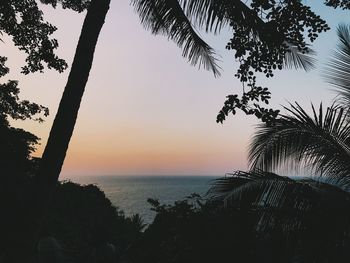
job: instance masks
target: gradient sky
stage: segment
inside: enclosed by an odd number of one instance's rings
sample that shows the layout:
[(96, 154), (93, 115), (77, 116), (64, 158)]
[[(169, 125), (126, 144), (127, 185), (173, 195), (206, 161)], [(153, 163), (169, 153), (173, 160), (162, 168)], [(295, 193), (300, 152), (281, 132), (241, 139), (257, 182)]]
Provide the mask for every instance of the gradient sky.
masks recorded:
[[(201, 34), (214, 47), (221, 60), (222, 76), (215, 79), (212, 73), (189, 65), (181, 55), (181, 50), (172, 42), (161, 36), (154, 36), (144, 30), (128, 1), (119, 1), (113, 0), (106, 22), (100, 36), (90, 77), (81, 106), (77, 123), (62, 172), (63, 177), (84, 175), (219, 175), (239, 169), (247, 169), (247, 148), (255, 126), (259, 122), (253, 117), (248, 117), (241, 114), (230, 117), (223, 125), (215, 124), (216, 116), (224, 101), (226, 95), (241, 91), (241, 86), (233, 76), (238, 64), (234, 63), (234, 53), (224, 48), (230, 37), (229, 28), (217, 36)], [(275, 78), (260, 81), (270, 87), (273, 94), (272, 105), (279, 107), (287, 102), (297, 101), (308, 109), (311, 101), (317, 104), (322, 100), (327, 105), (335, 95), (319, 76), (322, 65), (336, 45), (335, 27), (340, 23), (350, 23), (349, 11), (335, 11), (322, 5), (320, 1), (303, 1), (308, 4), (328, 22), (332, 30), (322, 35), (315, 44), (314, 48), (319, 54), (318, 69), (308, 73), (300, 71), (278, 71)], [(62, 74), (47, 69), (44, 74), (36, 73), (27, 76), (20, 74), (20, 66), (24, 64), (24, 55), (11, 45), (11, 41), (7, 38), (5, 43), (0, 43), (3, 54), (9, 57), (8, 64), (12, 70), (7, 79), (16, 79), (20, 81), (21, 97), (49, 107), (51, 113), (44, 124), (29, 122), (15, 122), (14, 126), (23, 127), (43, 139), (35, 155), (40, 156), (48, 135), (67, 77), (69, 70)], [(59, 40), (60, 47), (57, 53), (71, 64), (84, 16), (70, 11), (43, 7), (46, 19), (58, 27), (55, 37)]]

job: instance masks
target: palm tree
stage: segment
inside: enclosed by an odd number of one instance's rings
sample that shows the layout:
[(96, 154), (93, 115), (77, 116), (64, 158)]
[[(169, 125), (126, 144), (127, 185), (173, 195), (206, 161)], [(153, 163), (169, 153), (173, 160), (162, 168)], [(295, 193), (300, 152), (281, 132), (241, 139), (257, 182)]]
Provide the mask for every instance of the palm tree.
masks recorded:
[[(338, 29), (340, 44), (325, 72), (328, 81), (334, 85), (340, 93), (337, 100), (325, 110), (321, 103), (317, 110), (312, 104), (312, 115), (308, 114), (299, 104), (291, 104), (285, 108), (287, 114), (279, 116), (274, 125), (260, 124), (251, 142), (249, 151), (250, 171), (246, 172), (239, 171), (214, 181), (208, 193), (212, 200), (218, 201), (226, 208), (234, 207), (256, 214), (256, 233), (264, 241), (269, 240), (273, 233), (278, 236), (282, 233), (287, 239), (288, 246), (295, 250), (292, 254), (301, 256), (307, 262), (319, 262), (317, 257), (324, 262), (344, 262), (334, 258), (349, 249), (350, 228), (350, 118), (350, 28), (342, 25)], [(279, 168), (296, 169), (301, 167), (309, 168), (319, 178), (294, 178), (282, 177), (272, 172)], [(317, 255), (310, 255), (310, 240), (319, 252)], [(327, 251), (328, 255), (320, 252)]]
[(272, 171), (287, 164), (288, 168), (297, 168), (301, 166), (310, 168), (316, 173), (333, 179), (342, 186), (348, 183), (350, 172), (350, 123), (349, 119), (350, 107), (350, 28), (346, 26), (342, 25), (338, 27), (338, 34), (340, 42), (338, 48), (333, 57), (328, 64), (325, 71), (325, 75), (328, 81), (333, 84), (339, 93), (338, 97), (332, 106), (327, 108), (325, 113), (321, 104), (318, 111), (312, 106), (313, 115), (311, 116), (299, 105), (290, 105), (290, 108), (285, 108), (289, 114), (287, 115), (281, 115), (274, 126), (260, 125), (257, 130), (254, 136), (250, 146), (249, 158), (252, 169), (262, 169), (268, 171)]
[(92, 0), (84, 22), (73, 62), (66, 86), (59, 105), (50, 133), (47, 144), (45, 148), (37, 178), (41, 184), (46, 186), (41, 188), (46, 191), (51, 191), (49, 188), (55, 185), (61, 170), (69, 143), (71, 137), (73, 132), (80, 104), (89, 75), (92, 64), (95, 49), (100, 31), (104, 23), (105, 17), (108, 11), (110, 0)]
[(348, 187), (350, 171), (350, 133), (349, 110), (334, 105), (330, 107), (324, 112), (322, 104), (319, 106), (318, 113), (312, 105), (313, 112), (313, 116), (308, 115), (300, 105), (296, 104), (287, 109), (290, 115), (281, 115), (273, 126), (261, 125), (258, 128), (251, 143), (249, 157), (252, 169), (261, 169), (265, 171), (272, 171), (282, 167), (294, 169), (303, 166), (311, 169), (314, 173), (332, 178), (335, 183), (342, 187)]

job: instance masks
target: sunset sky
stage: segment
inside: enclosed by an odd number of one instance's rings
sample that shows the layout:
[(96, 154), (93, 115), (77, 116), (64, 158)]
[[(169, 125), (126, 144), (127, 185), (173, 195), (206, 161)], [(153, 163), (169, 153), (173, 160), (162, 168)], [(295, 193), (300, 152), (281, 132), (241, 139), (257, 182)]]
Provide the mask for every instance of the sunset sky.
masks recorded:
[[(216, 124), (216, 116), (224, 101), (226, 95), (241, 91), (241, 85), (233, 76), (237, 66), (234, 60), (234, 53), (224, 49), (231, 35), (229, 28), (217, 36), (201, 34), (217, 52), (221, 59), (222, 76), (216, 79), (211, 72), (192, 67), (181, 55), (181, 50), (172, 42), (163, 36), (153, 36), (143, 28), (128, 1), (112, 0), (111, 7), (99, 40), (92, 69), (62, 173), (64, 177), (79, 175), (219, 175), (239, 169), (247, 169), (247, 147), (255, 126), (258, 122), (255, 118), (242, 115), (232, 116), (222, 125)], [(338, 23), (350, 23), (349, 12), (337, 11), (323, 6), (320, 1), (303, 1), (311, 5), (315, 11), (327, 20), (332, 30), (321, 35), (313, 47), (318, 53), (318, 69), (308, 73), (288, 70), (276, 72), (276, 78), (260, 81), (272, 89), (272, 104), (277, 107), (288, 102), (297, 101), (308, 109), (311, 101), (317, 104), (322, 100), (326, 104), (330, 102), (334, 96), (330, 86), (323, 81), (320, 74), (322, 67), (336, 45), (337, 40), (335, 30)], [(1, 43), (1, 54), (9, 57), (8, 65), (12, 72), (2, 80), (13, 79), (19, 80), (21, 91), (21, 98), (48, 106), (51, 114), (43, 124), (32, 122), (15, 122), (14, 126), (23, 127), (43, 139), (35, 155), (40, 156), (48, 135), (69, 71), (60, 74), (52, 70), (26, 76), (19, 73), (25, 56), (11, 45), (10, 39), (5, 39), (5, 43)], [(44, 7), (45, 18), (58, 27), (55, 37), (59, 40), (60, 46), (57, 53), (70, 64), (72, 60), (85, 13), (79, 14), (69, 11)]]

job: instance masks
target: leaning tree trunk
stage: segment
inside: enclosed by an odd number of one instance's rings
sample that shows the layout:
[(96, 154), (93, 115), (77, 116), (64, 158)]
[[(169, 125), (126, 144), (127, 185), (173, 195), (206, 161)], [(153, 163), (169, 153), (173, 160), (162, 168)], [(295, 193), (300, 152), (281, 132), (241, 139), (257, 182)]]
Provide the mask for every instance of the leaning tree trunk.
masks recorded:
[(59, 177), (74, 128), (76, 121), (81, 101), (89, 75), (93, 60), (94, 53), (100, 31), (104, 23), (105, 18), (109, 8), (110, 0), (92, 0), (86, 15), (77, 47), (74, 59), (65, 89), (59, 105), (58, 111), (52, 126), (46, 147), (45, 147), (37, 177), (40, 183), (48, 187), (55, 185)]
[[(42, 158), (38, 173), (35, 178), (37, 183), (30, 198), (31, 214), (24, 220), (28, 222), (24, 227), (28, 232), (20, 246), (14, 246), (15, 250), (19, 247), (29, 247), (30, 251), (34, 251), (41, 234), (42, 226), (52, 198), (66, 154), (76, 121), (81, 101), (89, 75), (93, 60), (94, 53), (100, 31), (104, 23), (105, 18), (109, 8), (110, 0), (91, 0), (90, 5), (85, 18), (68, 79), (50, 133)], [(10, 247), (17, 244), (9, 244)]]

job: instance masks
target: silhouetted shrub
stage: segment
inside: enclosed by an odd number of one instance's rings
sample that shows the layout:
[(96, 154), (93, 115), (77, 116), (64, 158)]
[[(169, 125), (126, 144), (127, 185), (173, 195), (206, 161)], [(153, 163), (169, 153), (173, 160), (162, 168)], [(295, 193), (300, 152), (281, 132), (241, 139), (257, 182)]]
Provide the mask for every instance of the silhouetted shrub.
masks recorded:
[(229, 259), (234, 259), (238, 262), (248, 262), (255, 259), (254, 251), (255, 245), (255, 241), (253, 229), (254, 214), (250, 213), (243, 213), (237, 210), (225, 210), (221, 209), (215, 203), (205, 203), (196, 197), (191, 199), (176, 202), (174, 205), (160, 205), (157, 200), (149, 200), (157, 214), (153, 222), (145, 231), (141, 241), (140, 241), (133, 247), (131, 256), (135, 262), (157, 262), (161, 263), (170, 262), (176, 263), (215, 262), (225, 262)]
[(35, 243), (33, 243), (33, 228), (36, 224), (37, 217), (33, 212), (33, 199), (35, 188), (35, 181), (29, 177), (22, 180), (9, 179), (0, 185), (0, 205), (2, 212), (0, 219), (0, 255), (8, 262), (19, 262), (23, 260), (35, 262), (38, 257), (37, 245), (39, 240), (53, 240), (59, 244), (62, 249), (61, 253), (75, 262), (93, 263), (98, 262), (111, 262), (102, 260), (110, 256), (108, 251), (112, 251), (116, 261), (126, 253), (127, 248), (139, 238), (140, 232), (139, 224), (134, 219), (126, 217), (122, 211), (112, 205), (101, 190), (97, 186), (91, 185), (82, 186), (71, 182), (58, 183), (52, 200), (43, 220)]
[[(306, 263), (313, 262), (324, 263), (347, 262), (350, 257), (350, 250), (349, 237), (344, 237), (348, 232), (349, 228), (343, 228), (344, 224), (350, 226), (349, 213), (344, 210), (328, 213), (327, 207), (321, 208), (312, 214), (299, 215), (303, 218), (305, 228), (287, 233), (284, 228), (293, 226), (284, 225), (285, 220), (277, 220), (269, 222), (275, 225), (268, 231), (260, 231), (259, 226), (261, 218), (261, 211), (247, 207), (224, 207), (217, 201), (204, 202), (197, 198), (179, 201), (172, 205), (162, 205), (156, 200), (149, 200), (157, 214), (153, 223), (147, 228), (142, 237), (133, 247), (130, 252), (133, 262), (140, 263), (156, 262), (161, 263), (178, 263), (247, 262), (261, 263), (300, 262)], [(281, 215), (286, 212), (281, 211)]]

